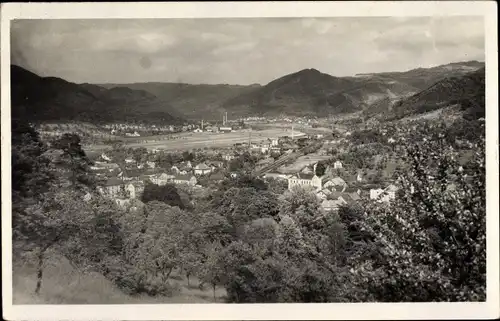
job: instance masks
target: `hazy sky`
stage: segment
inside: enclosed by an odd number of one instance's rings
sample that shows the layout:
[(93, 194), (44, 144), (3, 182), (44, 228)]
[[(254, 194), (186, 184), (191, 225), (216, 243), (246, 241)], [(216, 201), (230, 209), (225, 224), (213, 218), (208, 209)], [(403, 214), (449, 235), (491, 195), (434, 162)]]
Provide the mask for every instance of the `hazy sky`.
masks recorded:
[(346, 18), (198, 19), (78, 20), (17, 20), (12, 23), (11, 56), (12, 62), (43, 76), (57, 76), (73, 82), (118, 83), (154, 81), (195, 83), (264, 84), (278, 77), (307, 68), (313, 68), (335, 76), (346, 76), (367, 72), (402, 71), (419, 67), (425, 67), (459, 61), (476, 60), (484, 61), (484, 25), (481, 17), (406, 18), (363, 17), (359, 18)]

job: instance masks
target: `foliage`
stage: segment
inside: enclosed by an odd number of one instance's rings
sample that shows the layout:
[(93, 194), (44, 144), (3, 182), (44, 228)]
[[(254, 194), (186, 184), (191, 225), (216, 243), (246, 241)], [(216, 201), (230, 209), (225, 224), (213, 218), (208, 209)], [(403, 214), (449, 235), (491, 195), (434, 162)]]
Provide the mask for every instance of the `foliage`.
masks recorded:
[(327, 166), (325, 162), (321, 161), (319, 162), (318, 162), (316, 166), (316, 170), (315, 174), (319, 177), (322, 177), (324, 175), (327, 168)]
[(173, 184), (168, 184), (160, 186), (152, 183), (146, 184), (142, 195), (141, 200), (145, 203), (156, 201), (162, 202), (171, 206), (177, 206), (182, 209), (185, 208), (176, 186)]
[(232, 172), (249, 173), (254, 169), (256, 164), (258, 160), (257, 157), (247, 152), (241, 154), (240, 155), (229, 162), (228, 170)]
[(12, 119), (11, 133), (12, 159), (11, 163), (12, 169), (12, 183), (13, 203), (16, 205), (17, 196), (22, 197), (37, 197), (49, 187), (51, 181), (54, 177), (50, 167), (50, 159), (46, 156), (47, 146), (41, 140), (38, 133), (27, 123), (18, 119)]
[(353, 274), (357, 279), (356, 286), (365, 288), (373, 300), (394, 302), (407, 301), (478, 301), (485, 300), (486, 265), (486, 249), (484, 137), (474, 148), (475, 152), (474, 157), (462, 170), (458, 162), (457, 152), (442, 139), (430, 140), (407, 146), (405, 157), (412, 169), (401, 174), (398, 183), (402, 190), (400, 197), (390, 206), (367, 204), (364, 212), (358, 222), (361, 230), (369, 234), (379, 249), (379, 256), (375, 258), (367, 258), (364, 254), (353, 257)]
[(91, 163), (82, 148), (79, 135), (66, 133), (52, 143), (52, 148), (61, 150), (63, 153), (58, 159), (57, 163), (59, 168), (63, 168), (69, 172), (69, 180), (73, 188), (82, 189), (94, 188), (96, 183), (94, 178), (89, 171), (89, 167)]

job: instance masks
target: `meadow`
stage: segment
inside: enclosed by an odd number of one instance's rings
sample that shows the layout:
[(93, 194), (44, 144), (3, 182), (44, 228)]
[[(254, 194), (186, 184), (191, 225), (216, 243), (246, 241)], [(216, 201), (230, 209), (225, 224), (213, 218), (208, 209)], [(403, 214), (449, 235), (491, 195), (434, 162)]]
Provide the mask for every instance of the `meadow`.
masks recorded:
[(33, 291), (36, 285), (36, 270), (33, 264), (27, 263), (14, 262), (13, 277), (13, 304), (154, 304), (183, 303), (205, 303), (224, 302), (226, 292), (224, 288), (217, 287), (215, 293), (215, 300), (210, 285), (203, 290), (198, 289), (199, 281), (195, 276), (190, 278), (189, 286), (185, 277), (180, 276), (179, 271), (174, 271), (170, 279), (171, 284), (179, 288), (181, 292), (171, 297), (140, 295), (131, 296), (123, 292), (101, 274), (94, 272), (86, 272), (73, 267), (66, 258), (51, 251), (45, 263), (42, 287), (39, 296), (35, 295)]

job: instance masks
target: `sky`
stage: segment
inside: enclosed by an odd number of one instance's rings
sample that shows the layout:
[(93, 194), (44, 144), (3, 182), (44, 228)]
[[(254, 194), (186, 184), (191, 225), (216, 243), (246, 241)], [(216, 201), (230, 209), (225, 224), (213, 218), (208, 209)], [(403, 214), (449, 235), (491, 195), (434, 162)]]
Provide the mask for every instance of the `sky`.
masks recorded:
[(11, 63), (21, 66), (41, 76), (54, 76), (78, 83), (179, 82), (197, 84), (265, 84), (284, 75), (308, 68), (313, 68), (334, 76), (352, 76), (358, 73), (401, 71), (422, 67), (427, 67), (454, 62), (485, 59), (483, 17), (342, 17), (320, 18), (156, 19), (32, 20), (14, 20), (11, 25)]

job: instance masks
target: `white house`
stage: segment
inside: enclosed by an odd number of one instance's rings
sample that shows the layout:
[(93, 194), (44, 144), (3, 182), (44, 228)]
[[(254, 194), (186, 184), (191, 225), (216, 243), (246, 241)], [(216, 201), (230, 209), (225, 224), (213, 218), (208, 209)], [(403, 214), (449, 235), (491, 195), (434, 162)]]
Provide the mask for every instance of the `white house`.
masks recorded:
[(123, 193), (123, 181), (119, 179), (115, 178), (110, 178), (102, 187), (98, 187), (99, 192), (104, 195), (111, 197), (117, 197), (122, 191)]
[(133, 181), (135, 182), (131, 182), (125, 186), (125, 191), (128, 192), (128, 195), (130, 199), (134, 199), (140, 196), (144, 190), (144, 183), (140, 181)]
[(156, 163), (153, 161), (147, 161), (146, 164), (148, 167), (154, 169), (156, 167)]
[(173, 180), (175, 176), (166, 173), (162, 173), (162, 174), (155, 176), (154, 176), (150, 178), (151, 182), (157, 185), (161, 186), (165, 185), (169, 182)]
[(295, 186), (309, 186), (313, 188), (318, 191), (322, 189), (325, 183), (329, 181), (330, 178), (326, 175), (319, 177), (312, 173), (298, 173), (288, 178), (288, 189), (291, 190)]
[(334, 169), (339, 169), (343, 168), (343, 166), (342, 162), (341, 162), (337, 160), (334, 164)]
[(205, 175), (211, 173), (212, 169), (210, 167), (203, 163), (202, 163), (195, 166), (194, 171), (195, 175)]
[(374, 200), (379, 198), (378, 197), (385, 191), (383, 189), (380, 188), (376, 189), (370, 189), (370, 199)]
[(195, 176), (191, 175), (177, 175), (173, 178), (173, 182), (176, 184), (183, 184), (191, 186), (195, 186), (197, 184), (197, 180)]

